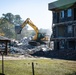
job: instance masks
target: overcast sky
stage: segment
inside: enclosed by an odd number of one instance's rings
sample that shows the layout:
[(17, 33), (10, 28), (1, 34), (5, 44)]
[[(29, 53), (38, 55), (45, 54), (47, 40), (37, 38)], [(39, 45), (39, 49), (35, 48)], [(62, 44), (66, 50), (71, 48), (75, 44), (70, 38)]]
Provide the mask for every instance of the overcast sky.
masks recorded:
[(26, 20), (26, 18), (30, 18), (33, 22), (39, 29), (42, 28), (47, 29), (51, 29), (52, 20), (52, 16), (51, 11), (48, 10), (48, 3), (50, 3), (55, 1), (57, 0), (0, 0), (0, 18), (4, 12), (4, 14), (8, 13), (11, 13), (15, 15), (18, 15), (16, 14), (20, 15), (23, 20)]

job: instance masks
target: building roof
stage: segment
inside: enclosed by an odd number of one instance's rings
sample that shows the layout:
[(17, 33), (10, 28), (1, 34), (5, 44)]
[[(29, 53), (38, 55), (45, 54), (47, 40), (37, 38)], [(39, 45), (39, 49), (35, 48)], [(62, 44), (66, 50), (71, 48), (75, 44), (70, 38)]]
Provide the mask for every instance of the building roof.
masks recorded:
[(0, 41), (8, 41), (9, 43), (10, 39), (2, 36), (1, 36), (0, 37)]
[(76, 3), (76, 0), (59, 0), (48, 4), (48, 5), (49, 10), (53, 10), (60, 9), (58, 10), (66, 9), (70, 7), (75, 3)]

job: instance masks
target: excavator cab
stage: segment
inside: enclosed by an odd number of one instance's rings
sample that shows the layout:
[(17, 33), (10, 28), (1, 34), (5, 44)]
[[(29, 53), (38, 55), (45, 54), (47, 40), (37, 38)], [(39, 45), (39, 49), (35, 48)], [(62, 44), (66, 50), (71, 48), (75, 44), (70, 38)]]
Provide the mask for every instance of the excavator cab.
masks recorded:
[(38, 46), (42, 44), (47, 44), (42, 40), (40, 39), (45, 38), (45, 34), (41, 33), (38, 33), (37, 38), (36, 40), (31, 40), (30, 39), (29, 44), (33, 46)]
[(45, 37), (46, 36), (42, 33), (38, 33), (38, 36), (37, 37), (39, 40)]

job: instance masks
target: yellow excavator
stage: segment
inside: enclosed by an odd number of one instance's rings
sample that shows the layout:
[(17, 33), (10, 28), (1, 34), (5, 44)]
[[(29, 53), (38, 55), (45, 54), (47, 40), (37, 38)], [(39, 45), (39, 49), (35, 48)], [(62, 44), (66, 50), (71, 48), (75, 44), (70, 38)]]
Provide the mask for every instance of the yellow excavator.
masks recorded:
[(34, 29), (36, 33), (33, 39), (29, 41), (29, 44), (35, 46), (43, 44), (47, 44), (44, 42), (48, 40), (48, 39), (45, 35), (44, 33), (40, 33), (37, 27), (36, 28), (36, 24), (35, 26), (34, 23), (29, 19), (31, 18), (27, 18), (23, 23), (23, 24), (19, 26), (15, 26), (15, 32), (18, 34), (20, 34), (23, 28), (28, 24)]

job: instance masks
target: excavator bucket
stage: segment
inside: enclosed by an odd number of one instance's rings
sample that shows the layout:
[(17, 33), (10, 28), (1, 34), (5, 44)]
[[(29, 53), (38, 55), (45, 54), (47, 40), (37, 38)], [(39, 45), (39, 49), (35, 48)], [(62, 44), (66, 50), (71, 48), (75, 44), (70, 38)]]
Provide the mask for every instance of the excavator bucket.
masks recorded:
[(20, 26), (15, 26), (15, 32), (18, 34), (20, 34), (22, 30), (22, 27)]

